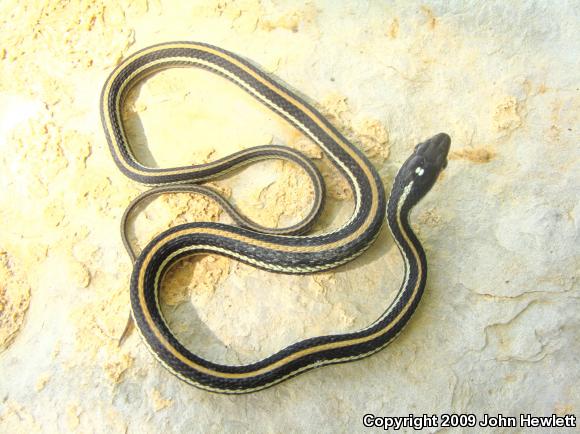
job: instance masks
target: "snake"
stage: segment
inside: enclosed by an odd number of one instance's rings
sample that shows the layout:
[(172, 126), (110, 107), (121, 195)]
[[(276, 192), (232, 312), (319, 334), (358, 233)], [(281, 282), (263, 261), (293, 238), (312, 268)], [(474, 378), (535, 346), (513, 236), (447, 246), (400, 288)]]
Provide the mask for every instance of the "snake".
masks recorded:
[[(259, 391), (317, 367), (361, 359), (377, 352), (386, 346), (398, 335), (414, 313), (426, 287), (427, 265), (425, 252), (409, 223), (410, 210), (430, 191), (446, 165), (451, 139), (446, 133), (440, 133), (418, 144), (396, 174), (388, 199), (378, 172), (364, 153), (351, 143), (304, 97), (245, 58), (219, 47), (199, 42), (178, 41), (158, 44), (136, 52), (120, 62), (109, 75), (101, 91), (100, 116), (110, 152), (119, 170), (133, 181), (154, 187), (131, 202), (122, 220), (123, 241), (134, 263), (130, 283), (131, 316), (146, 346), (164, 367), (181, 380), (200, 389), (225, 394), (240, 394)], [(385, 220), (403, 258), (404, 277), (396, 296), (377, 319), (358, 331), (312, 337), (298, 341), (257, 362), (237, 365), (220, 364), (203, 358), (180, 342), (169, 326), (160, 306), (159, 293), (164, 277), (171, 266), (183, 258), (200, 254), (222, 255), (258, 268), (277, 273), (306, 274), (332, 269), (352, 260), (366, 250), (377, 237)], [(227, 79), (255, 98), (319, 146), (329, 160), (347, 180), (353, 192), (354, 207), (351, 215), (340, 227), (321, 233), (307, 234), (323, 203), (324, 184), (315, 166), (301, 153), (285, 146), (267, 145), (246, 149), (208, 163), (167, 168), (149, 167), (138, 160), (128, 138), (122, 115), (122, 108), (128, 93), (134, 86), (158, 71), (177, 67), (198, 67)], [(309, 215), (300, 223), (282, 230), (264, 228), (245, 218), (214, 190), (198, 183), (216, 178), (254, 162), (271, 158), (289, 160), (304, 170), (313, 184), (315, 200)], [(138, 203), (152, 195), (186, 191), (203, 194), (217, 201), (234, 217), (235, 225), (216, 222), (193, 222), (176, 225), (155, 236), (138, 255), (130, 248), (126, 233), (127, 216)]]

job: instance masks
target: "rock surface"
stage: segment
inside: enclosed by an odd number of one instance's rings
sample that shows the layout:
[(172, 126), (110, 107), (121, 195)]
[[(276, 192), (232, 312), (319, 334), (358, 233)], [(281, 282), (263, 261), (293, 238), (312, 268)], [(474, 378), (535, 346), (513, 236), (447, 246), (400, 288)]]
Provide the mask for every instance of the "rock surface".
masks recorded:
[[(0, 431), (18, 433), (51, 432), (363, 432), (362, 415), (398, 416), (445, 413), (563, 415), (580, 414), (580, 305), (578, 284), (580, 223), (579, 78), (578, 3), (522, 1), (516, 7), (504, 2), (369, 2), (215, 0), (200, 2), (138, 0), (121, 7), (111, 0), (31, 0), (25, 3), (7, 0), (0, 7)], [(119, 220), (129, 201), (144, 189), (119, 173), (109, 153), (99, 120), (98, 99), (104, 78), (123, 57), (150, 44), (171, 40), (197, 40), (212, 43), (243, 55), (300, 91), (373, 160), (387, 186), (416, 143), (443, 130), (452, 136), (451, 162), (436, 186), (414, 213), (413, 220), (427, 252), (430, 270), (426, 294), (410, 325), (388, 349), (360, 362), (318, 369), (260, 393), (235, 397), (210, 394), (180, 382), (160, 366), (135, 332), (118, 345), (128, 314), (128, 285), (131, 267), (118, 233)], [(402, 276), (402, 261), (385, 229), (373, 247), (360, 258), (334, 271), (310, 276), (273, 275), (217, 256), (193, 257), (180, 262), (164, 280), (163, 307), (179, 339), (211, 361), (235, 364), (254, 362), (304, 337), (355, 330), (373, 321), (392, 299)], [(298, 148), (316, 161), (326, 178), (330, 200), (315, 231), (325, 231), (344, 222), (352, 210), (351, 191), (315, 145), (236, 87), (201, 70), (162, 71), (134, 90), (123, 113), (133, 145), (142, 161), (162, 167), (206, 162), (250, 146), (274, 143)], [(303, 172), (286, 163), (264, 162), (214, 183), (248, 216), (265, 225), (286, 226), (307, 213), (313, 193)], [(158, 232), (185, 221), (229, 221), (211, 200), (179, 193), (150, 201), (130, 222), (134, 244), (141, 248)]]

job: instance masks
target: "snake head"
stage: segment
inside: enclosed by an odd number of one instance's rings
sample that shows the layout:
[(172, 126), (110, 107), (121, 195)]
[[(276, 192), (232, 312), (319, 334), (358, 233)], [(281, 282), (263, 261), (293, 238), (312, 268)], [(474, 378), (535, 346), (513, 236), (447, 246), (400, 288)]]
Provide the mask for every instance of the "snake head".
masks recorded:
[(447, 166), (447, 157), (449, 152), (451, 140), (449, 136), (445, 133), (440, 133), (427, 140), (418, 144), (413, 153), (402, 166), (399, 173), (400, 180), (405, 187), (413, 181), (412, 188), (416, 201), (420, 200), (433, 186), (442, 170)]

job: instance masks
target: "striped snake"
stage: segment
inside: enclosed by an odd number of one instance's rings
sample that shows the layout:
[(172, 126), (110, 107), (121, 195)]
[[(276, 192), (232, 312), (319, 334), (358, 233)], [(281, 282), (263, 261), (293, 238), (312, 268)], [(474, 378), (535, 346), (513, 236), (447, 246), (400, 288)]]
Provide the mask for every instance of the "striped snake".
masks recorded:
[[(214, 392), (237, 394), (260, 390), (316, 367), (359, 359), (381, 350), (400, 332), (415, 310), (425, 287), (427, 268), (425, 254), (408, 221), (409, 211), (431, 188), (447, 163), (450, 139), (447, 134), (441, 133), (418, 145), (396, 175), (388, 202), (378, 174), (364, 154), (351, 144), (312, 106), (243, 58), (215, 46), (193, 42), (172, 42), (145, 48), (122, 61), (108, 77), (101, 94), (101, 118), (110, 150), (116, 164), (125, 175), (138, 182), (156, 186), (133, 201), (122, 218), (123, 240), (134, 263), (130, 287), (131, 312), (133, 320), (152, 353), (169, 371), (189, 384)], [(180, 259), (194, 254), (207, 253), (223, 255), (272, 272), (301, 274), (326, 270), (348, 262), (365, 250), (377, 236), (385, 217), (404, 260), (404, 280), (394, 300), (381, 316), (368, 326), (355, 332), (314, 337), (297, 342), (258, 362), (234, 366), (213, 363), (198, 356), (182, 345), (168, 326), (159, 305), (159, 288), (168, 269)], [(324, 184), (315, 166), (299, 152), (280, 146), (266, 146), (251, 148), (206, 164), (169, 168), (146, 167), (137, 160), (127, 138), (121, 115), (121, 108), (128, 91), (147, 76), (165, 68), (190, 66), (202, 68), (224, 77), (237, 85), (275, 112), (317, 144), (348, 181), (353, 191), (355, 205), (351, 217), (338, 229), (318, 235), (298, 235), (308, 230), (321, 209), (324, 195)], [(315, 196), (314, 204), (308, 216), (301, 222), (289, 228), (279, 229), (264, 228), (246, 219), (215, 191), (194, 183), (213, 179), (252, 162), (271, 158), (291, 160), (304, 170), (313, 182)], [(181, 224), (158, 234), (137, 257), (130, 247), (125, 229), (128, 213), (142, 200), (152, 194), (185, 191), (204, 194), (217, 201), (234, 219), (238, 226), (206, 222)]]

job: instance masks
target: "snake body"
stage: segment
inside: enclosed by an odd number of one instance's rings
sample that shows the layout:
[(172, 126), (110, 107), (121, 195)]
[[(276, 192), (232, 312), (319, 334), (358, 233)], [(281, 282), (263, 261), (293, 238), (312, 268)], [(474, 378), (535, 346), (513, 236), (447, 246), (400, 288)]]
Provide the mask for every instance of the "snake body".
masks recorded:
[[(234, 394), (258, 391), (318, 366), (359, 359), (380, 350), (396, 336), (412, 315), (424, 291), (427, 266), (424, 252), (408, 221), (409, 210), (428, 192), (446, 163), (450, 140), (443, 132), (418, 146), (396, 176), (388, 203), (378, 174), (364, 154), (351, 144), (312, 106), (243, 58), (215, 46), (192, 42), (172, 42), (149, 47), (130, 56), (118, 65), (106, 81), (101, 96), (101, 118), (111, 153), (119, 169), (131, 179), (145, 184), (158, 186), (133, 202), (129, 209), (146, 195), (177, 191), (193, 191), (212, 196), (212, 192), (191, 184), (211, 179), (257, 160), (268, 158), (283, 158), (294, 162), (304, 169), (313, 181), (316, 202), (305, 221), (285, 231), (265, 230), (242, 218), (233, 218), (240, 226), (206, 222), (191, 223), (175, 226), (152, 239), (135, 260), (130, 291), (132, 317), (148, 348), (168, 370), (188, 383), (209, 391)], [(362, 253), (376, 237), (386, 216), (394, 238), (404, 258), (405, 278), (395, 300), (374, 323), (356, 332), (315, 337), (297, 342), (258, 362), (239, 366), (222, 365), (205, 360), (182, 345), (171, 331), (159, 307), (159, 288), (166, 272), (179, 259), (193, 254), (212, 253), (226, 256), (266, 270), (284, 273), (311, 273), (337, 267)], [(200, 67), (222, 76), (239, 86), (282, 117), (321, 147), (331, 161), (347, 179), (354, 193), (354, 212), (346, 223), (334, 231), (318, 235), (295, 236), (310, 227), (322, 204), (323, 185), (315, 168), (300, 154), (282, 147), (261, 147), (248, 149), (207, 164), (170, 168), (147, 167), (138, 162), (127, 139), (121, 116), (121, 107), (128, 91), (144, 78), (161, 69), (188, 66)]]

